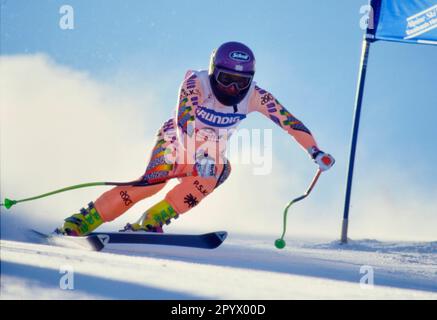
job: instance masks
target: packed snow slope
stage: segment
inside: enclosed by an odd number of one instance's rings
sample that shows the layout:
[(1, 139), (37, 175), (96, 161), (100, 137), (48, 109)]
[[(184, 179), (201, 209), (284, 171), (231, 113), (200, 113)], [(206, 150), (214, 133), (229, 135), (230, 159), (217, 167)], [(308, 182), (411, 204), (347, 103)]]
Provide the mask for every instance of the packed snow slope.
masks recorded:
[(66, 248), (47, 245), (29, 232), (23, 232), (18, 240), (1, 239), (1, 299), (227, 299), (437, 299), (437, 242), (415, 243), (385, 243), (374, 240), (351, 241), (348, 245), (341, 245), (336, 242), (287, 239), (287, 247), (279, 251), (273, 245), (274, 237), (259, 237), (231, 234), (222, 246), (213, 250), (145, 245), (133, 247), (120, 245), (107, 248), (100, 252), (91, 252), (76, 248)]

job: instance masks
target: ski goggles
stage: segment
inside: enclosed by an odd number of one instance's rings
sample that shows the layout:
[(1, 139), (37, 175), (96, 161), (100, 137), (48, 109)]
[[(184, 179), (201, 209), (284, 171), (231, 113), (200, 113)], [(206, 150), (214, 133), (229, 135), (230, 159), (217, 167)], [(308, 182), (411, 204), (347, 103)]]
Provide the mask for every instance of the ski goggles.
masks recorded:
[(234, 84), (238, 87), (239, 91), (245, 89), (249, 87), (252, 81), (253, 75), (246, 75), (238, 73), (233, 73), (229, 71), (220, 69), (216, 69), (215, 74), (215, 78), (218, 83), (225, 87), (228, 87)]

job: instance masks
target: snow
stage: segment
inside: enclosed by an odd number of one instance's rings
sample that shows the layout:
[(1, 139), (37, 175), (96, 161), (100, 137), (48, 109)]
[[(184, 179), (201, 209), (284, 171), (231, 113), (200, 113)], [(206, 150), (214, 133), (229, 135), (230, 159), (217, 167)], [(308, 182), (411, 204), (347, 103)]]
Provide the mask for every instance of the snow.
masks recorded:
[[(437, 242), (381, 242), (374, 240), (350, 241), (349, 245), (341, 245), (336, 242), (301, 239), (287, 239), (287, 247), (280, 251), (273, 246), (274, 237), (230, 234), (222, 247), (212, 250), (147, 245), (131, 246), (115, 245), (100, 252), (93, 252), (80, 249), (51, 246), (37, 242), (35, 238), (27, 233), (27, 240), (1, 240), (1, 299), (437, 299)], [(65, 270), (71, 270), (73, 290), (60, 289), (66, 278)], [(374, 285), (359, 282), (361, 278), (369, 274), (368, 270), (373, 270)]]

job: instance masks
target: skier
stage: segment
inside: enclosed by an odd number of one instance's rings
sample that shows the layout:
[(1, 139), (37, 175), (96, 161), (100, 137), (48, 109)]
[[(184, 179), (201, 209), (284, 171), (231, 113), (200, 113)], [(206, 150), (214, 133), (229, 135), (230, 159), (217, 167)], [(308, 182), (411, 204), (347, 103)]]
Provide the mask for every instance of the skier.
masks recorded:
[[(188, 211), (210, 194), (227, 179), (231, 171), (231, 165), (224, 155), (228, 139), (239, 124), (250, 113), (257, 110), (286, 131), (298, 142), (319, 167), (323, 171), (331, 168), (335, 161), (332, 156), (320, 150), (310, 131), (274, 98), (272, 94), (256, 85), (253, 80), (255, 73), (255, 58), (253, 52), (244, 44), (237, 42), (226, 42), (211, 53), (209, 70), (187, 72), (179, 91), (179, 97), (175, 117), (165, 122), (158, 132), (155, 145), (153, 149), (145, 172), (137, 181), (169, 177), (174, 175), (196, 173), (179, 179), (180, 183), (167, 193), (163, 199), (144, 212), (137, 222), (127, 224), (124, 230), (158, 232), (163, 232), (163, 225), (168, 224), (171, 220)], [(66, 219), (63, 225), (55, 230), (59, 233), (75, 236), (85, 236), (104, 223), (114, 220), (140, 201), (159, 192), (166, 184), (162, 184), (148, 186), (118, 186), (102, 194), (97, 200)]]

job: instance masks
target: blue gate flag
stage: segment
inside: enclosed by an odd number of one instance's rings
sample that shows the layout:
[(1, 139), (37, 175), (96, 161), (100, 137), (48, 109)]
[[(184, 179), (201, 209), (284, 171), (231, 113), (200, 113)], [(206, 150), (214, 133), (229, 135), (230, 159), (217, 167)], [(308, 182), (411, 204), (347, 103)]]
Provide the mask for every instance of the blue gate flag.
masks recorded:
[(437, 45), (437, 0), (371, 0), (370, 2), (373, 12), (369, 17), (369, 22), (367, 32), (367, 39), (371, 41), (382, 40), (411, 43), (430, 44)]

